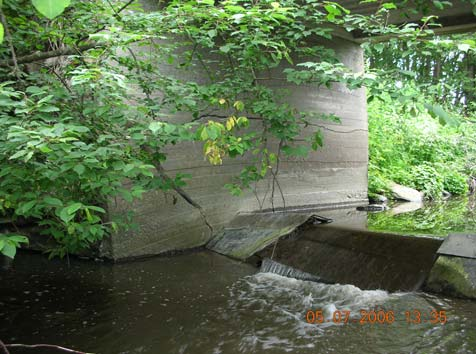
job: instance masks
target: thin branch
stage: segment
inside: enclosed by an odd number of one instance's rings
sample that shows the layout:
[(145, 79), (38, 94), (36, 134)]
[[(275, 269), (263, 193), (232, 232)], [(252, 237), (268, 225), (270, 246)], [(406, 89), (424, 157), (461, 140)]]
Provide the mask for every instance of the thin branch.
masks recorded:
[(115, 12), (118, 14), (120, 13), (133, 3), (136, 0), (130, 0), (126, 3), (118, 10)]
[(12, 348), (27, 348), (31, 349), (40, 348), (47, 348), (54, 349), (70, 353), (79, 354), (94, 354), (81, 351), (78, 351), (71, 349), (55, 345), (45, 344), (25, 345), (27, 344), (6, 344), (5, 347)]
[(13, 44), (13, 42), (5, 16), (2, 9), (0, 7), (0, 20), (4, 28), (4, 31), (8, 42), (12, 57), (10, 66), (13, 65), (14, 67), (14, 73), (18, 80), (20, 78), (19, 74), (20, 70), (18, 66), (18, 63), (15, 50)]
[[(211, 114), (205, 113), (193, 119), (192, 122), (198, 121), (204, 118), (210, 118), (227, 119), (231, 116), (229, 115), (225, 115)], [(263, 120), (263, 118), (261, 117), (246, 116), (247, 119), (252, 120)]]
[[(114, 13), (115, 11), (116, 16), (119, 16), (119, 12), (120, 13), (133, 3), (136, 0), (130, 0), (125, 4), (118, 10), (117, 11), (113, 9)], [(106, 26), (102, 26), (91, 33), (97, 33), (103, 31), (105, 28), (106, 30)], [(83, 41), (88, 39), (90, 34), (79, 39), (76, 43), (79, 43)]]
[[(208, 77), (212, 83), (215, 83), (216, 80), (209, 68), (204, 61), (202, 55), (197, 50), (196, 55), (196, 56), (199, 62), (205, 71)], [(193, 40), (190, 36), (189, 37)]]
[[(148, 86), (147, 88), (147, 85), (142, 76), (142, 71), (139, 63), (137, 57), (132, 49), (128, 47), (127, 49), (128, 51), (131, 55), (136, 65), (136, 69), (138, 73), (138, 78), (137, 78), (142, 89), (142, 90), (146, 96), (146, 98), (149, 104), (153, 101), (151, 96), (152, 92)], [(154, 120), (156, 118), (156, 114), (151, 110), (150, 112)]]
[[(188, 204), (197, 209), (200, 213), (205, 223), (210, 231), (211, 235), (213, 235), (213, 228), (209, 222), (207, 217), (202, 207), (189, 196), (187, 192), (186, 192), (181, 188), (175, 184), (171, 177), (168, 176), (165, 170), (159, 161), (154, 160), (152, 163), (160, 177), (165, 181), (170, 183), (172, 187)], [(148, 146), (143, 145), (142, 148), (147, 152), (152, 155), (154, 154), (154, 151)]]
[(56, 76), (61, 83), (70, 94), (73, 95), (73, 93), (71, 89), (68, 85), (64, 78), (59, 75), (56, 71), (55, 69), (51, 69), (52, 73)]
[(4, 354), (10, 354), (7, 348), (4, 343), (0, 340), (0, 348)]
[(272, 207), (272, 211), (275, 212), (274, 202), (275, 184), (276, 184), (279, 190), (283, 203), (283, 210), (287, 209), (286, 208), (286, 204), (283, 192), (279, 183), (277, 176), (279, 172), (279, 167), (281, 151), (282, 146), (284, 141), (280, 139), (280, 142), (278, 146), (278, 150), (276, 166), (276, 170), (271, 169), (271, 173), (273, 177), (272, 182), (271, 203)]
[(305, 125), (318, 127), (325, 130), (337, 133), (344, 134), (352, 133), (357, 132), (368, 132), (368, 130), (366, 129), (355, 129), (347, 131), (340, 131), (329, 128), (326, 126), (313, 123), (299, 123), (301, 124), (305, 124)]
[(15, 64), (16, 59), (16, 65), (21, 64), (25, 64), (43, 60), (50, 58), (68, 55), (76, 54), (100, 46), (100, 44), (96, 43), (87, 43), (89, 44), (82, 45), (78, 47), (67, 47), (55, 50), (44, 52), (37, 52), (32, 54), (26, 55), (21, 57), (0, 62), (0, 67), (7, 67)]

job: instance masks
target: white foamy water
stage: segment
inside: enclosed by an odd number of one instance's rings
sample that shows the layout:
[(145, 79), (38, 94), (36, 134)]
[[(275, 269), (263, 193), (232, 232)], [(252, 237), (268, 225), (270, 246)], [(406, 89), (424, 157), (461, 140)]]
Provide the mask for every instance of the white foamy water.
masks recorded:
[[(356, 318), (360, 316), (360, 310), (371, 308), (384, 303), (390, 296), (387, 291), (377, 290), (362, 290), (352, 285), (326, 284), (300, 280), (271, 273), (259, 273), (252, 276), (246, 277), (235, 284), (230, 290), (229, 311), (224, 311), (235, 315), (226, 319), (237, 324), (246, 322), (246, 326), (240, 329), (241, 340), (240, 345), (240, 352), (256, 352), (272, 348), (278, 348), (282, 351), (287, 352), (314, 348), (316, 339), (322, 336), (328, 327), (343, 326), (333, 322), (332, 318), (335, 311), (350, 311), (350, 318)], [(307, 323), (305, 314), (310, 310), (322, 310), (326, 321), (318, 325)]]
[[(220, 311), (220, 320), (230, 324), (229, 336), (215, 348), (217, 353), (226, 353), (231, 351), (227, 344), (240, 338), (238, 352), (243, 353), (259, 353), (263, 352), (278, 353), (294, 352), (299, 353), (352, 353), (363, 352), (394, 353), (413, 352), (405, 349), (428, 345), (421, 341), (422, 337), (427, 337), (429, 342), (439, 338), (444, 327), (423, 323), (417, 326), (406, 323), (405, 311), (413, 309), (429, 312), (433, 309), (435, 304), (429, 303), (424, 297), (410, 293), (391, 293), (381, 290), (363, 290), (353, 285), (327, 284), (295, 279), (272, 273), (259, 273), (241, 279), (230, 288), (228, 306)], [(395, 315), (395, 322), (391, 324), (382, 323), (360, 324), (361, 311), (393, 311)], [(324, 319), (323, 323), (307, 323), (306, 314), (309, 310), (322, 312)], [(348, 311), (350, 315), (347, 323), (334, 323), (333, 314), (337, 311)], [(380, 349), (376, 351), (365, 351), (362, 346), (367, 346), (372, 337), (372, 347)], [(336, 346), (335, 342), (345, 344)]]

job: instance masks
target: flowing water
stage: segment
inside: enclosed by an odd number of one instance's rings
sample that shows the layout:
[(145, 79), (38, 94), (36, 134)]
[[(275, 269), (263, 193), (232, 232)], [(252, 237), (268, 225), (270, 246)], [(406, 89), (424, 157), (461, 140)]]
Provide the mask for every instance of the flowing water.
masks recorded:
[[(201, 252), (169, 258), (163, 257), (116, 265), (75, 261), (69, 266), (64, 262), (47, 260), (37, 255), (19, 255), (9, 272), (0, 273), (0, 339), (7, 343), (50, 343), (96, 353), (190, 353), (196, 354), (244, 353), (476, 353), (476, 302), (446, 298), (422, 293), (389, 293), (378, 289), (364, 291), (351, 285), (332, 285), (289, 278), (270, 273), (260, 273), (252, 267), (209, 252)], [(411, 311), (409, 320), (417, 322), (415, 309), (421, 314), (420, 323), (409, 323), (404, 312)], [(48, 353), (47, 351), (11, 350), (11, 353)], [(431, 323), (433, 314), (438, 314), (437, 323)], [(377, 320), (374, 314), (387, 314)]]

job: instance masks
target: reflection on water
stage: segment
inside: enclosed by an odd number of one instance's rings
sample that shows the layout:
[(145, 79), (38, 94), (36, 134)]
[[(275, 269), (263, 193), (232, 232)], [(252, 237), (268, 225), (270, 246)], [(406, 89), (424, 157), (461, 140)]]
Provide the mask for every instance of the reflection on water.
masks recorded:
[[(49, 262), (39, 256), (23, 255), (16, 260), (12, 273), (0, 273), (0, 339), (6, 342), (41, 343), (47, 342), (97, 353), (274, 353), (474, 353), (476, 346), (476, 302), (441, 298), (421, 293), (389, 293), (379, 290), (364, 291), (350, 285), (329, 285), (293, 279), (269, 273), (257, 273), (254, 268), (208, 252), (203, 252), (171, 258), (156, 258), (138, 262), (114, 265), (73, 262), (70, 268), (57, 261)], [(446, 311), (448, 323), (435, 325), (428, 322), (408, 324), (404, 313), (414, 309), (426, 314), (433, 309)], [(395, 312), (395, 322), (389, 324), (371, 323), (359, 324), (360, 310), (372, 309)], [(323, 311), (326, 321), (321, 324), (308, 324), (305, 315), (309, 309)], [(334, 324), (331, 319), (334, 311), (350, 311), (350, 318), (358, 321), (345, 324)]]
[(452, 232), (476, 232), (476, 198), (452, 198), (446, 201), (432, 202), (426, 202), (423, 208), (411, 212), (393, 215), (392, 210), (380, 213), (369, 213), (368, 218), (368, 229), (375, 231), (383, 231), (407, 234), (423, 234), (439, 236), (446, 236)]

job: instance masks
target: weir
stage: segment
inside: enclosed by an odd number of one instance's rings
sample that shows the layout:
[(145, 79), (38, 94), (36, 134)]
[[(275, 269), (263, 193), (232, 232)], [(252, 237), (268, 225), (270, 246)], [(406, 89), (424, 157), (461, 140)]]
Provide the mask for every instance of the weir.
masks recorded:
[[(449, 268), (447, 258), (448, 241), (455, 245), (460, 238), (459, 234), (453, 235), (444, 242), (442, 238), (429, 236), (410, 236), (390, 233), (369, 231), (358, 217), (363, 214), (347, 209), (322, 212), (323, 217), (304, 213), (260, 213), (240, 215), (235, 218), (230, 227), (226, 228), (206, 246), (213, 251), (260, 266), (262, 272), (269, 272), (302, 280), (308, 280), (327, 283), (352, 284), (362, 289), (380, 289), (390, 291), (416, 291), (423, 289), (464, 297), (474, 297), (474, 277), (463, 272), (457, 267)], [(473, 260), (464, 259), (465, 255), (453, 254), (453, 262), (466, 264)], [(452, 284), (452, 280), (457, 278), (460, 283), (462, 278), (467, 279), (468, 285)], [(334, 217), (337, 221), (324, 223)], [(445, 257), (438, 259), (440, 253), (445, 253)], [(452, 275), (455, 271), (460, 275), (456, 277)], [(425, 283), (431, 274), (431, 282)], [(285, 224), (294, 221), (291, 226)]]

